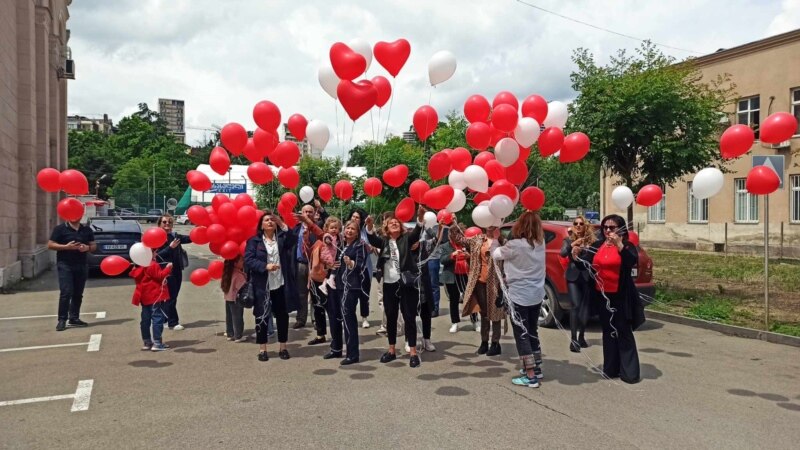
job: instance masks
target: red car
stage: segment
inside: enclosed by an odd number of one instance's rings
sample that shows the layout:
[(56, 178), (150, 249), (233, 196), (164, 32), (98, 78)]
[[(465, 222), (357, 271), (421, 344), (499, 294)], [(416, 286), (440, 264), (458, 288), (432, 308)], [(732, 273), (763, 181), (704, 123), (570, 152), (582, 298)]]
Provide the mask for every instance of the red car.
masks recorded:
[[(569, 326), (564, 320), (572, 307), (568, 292), (565, 276), (565, 270), (560, 261), (560, 252), (563, 242), (569, 235), (567, 230), (572, 224), (568, 222), (544, 221), (543, 226), (546, 245), (546, 279), (545, 290), (546, 294), (540, 312), (539, 326), (554, 327), (556, 318), (565, 328)], [(652, 280), (653, 264), (651, 259), (643, 248), (639, 245), (638, 249), (639, 257), (639, 265), (633, 269), (634, 281), (640, 293), (650, 297), (655, 297), (655, 287)], [(510, 232), (513, 223), (503, 224), (502, 231), (505, 236)]]

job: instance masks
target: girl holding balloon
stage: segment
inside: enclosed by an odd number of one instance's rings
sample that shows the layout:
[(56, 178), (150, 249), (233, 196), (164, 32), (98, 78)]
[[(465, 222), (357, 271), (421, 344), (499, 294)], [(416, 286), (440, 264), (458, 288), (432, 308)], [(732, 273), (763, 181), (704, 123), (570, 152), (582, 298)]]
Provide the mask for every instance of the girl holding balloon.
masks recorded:
[(135, 288), (132, 299), (132, 304), (142, 308), (141, 314), (140, 329), (143, 342), (142, 352), (150, 350), (156, 352), (165, 350), (170, 347), (162, 342), (162, 335), (165, 316), (163, 309), (163, 303), (169, 299), (169, 292), (166, 286), (166, 280), (172, 271), (173, 265), (169, 263), (162, 268), (153, 258), (148, 267), (136, 265), (129, 274), (135, 281)]

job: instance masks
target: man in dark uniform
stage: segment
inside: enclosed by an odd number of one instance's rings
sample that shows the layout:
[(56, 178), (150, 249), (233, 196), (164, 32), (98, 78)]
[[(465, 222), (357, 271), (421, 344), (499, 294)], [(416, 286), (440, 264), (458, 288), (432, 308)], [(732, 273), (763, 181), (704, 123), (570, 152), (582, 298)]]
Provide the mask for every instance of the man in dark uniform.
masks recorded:
[(63, 223), (55, 227), (48, 242), (48, 249), (57, 251), (57, 268), (60, 291), (57, 326), (55, 331), (63, 331), (67, 326), (74, 327), (84, 327), (89, 325), (79, 318), (84, 288), (88, 275), (87, 252), (92, 252), (96, 250), (96, 246), (93, 231), (87, 226), (83, 225), (78, 220)]

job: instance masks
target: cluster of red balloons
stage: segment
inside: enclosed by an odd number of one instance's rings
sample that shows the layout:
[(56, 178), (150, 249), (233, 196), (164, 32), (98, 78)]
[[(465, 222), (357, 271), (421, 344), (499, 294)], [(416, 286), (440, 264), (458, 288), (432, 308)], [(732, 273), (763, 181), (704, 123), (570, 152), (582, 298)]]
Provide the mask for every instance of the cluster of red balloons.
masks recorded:
[[(88, 181), (84, 174), (78, 170), (68, 169), (61, 172), (53, 168), (43, 168), (38, 172), (36, 177), (38, 186), (43, 190), (47, 192), (56, 192), (63, 191), (68, 194), (73, 195), (83, 195), (89, 193)], [(57, 213), (62, 220), (71, 221), (76, 221), (82, 219), (85, 209), (83, 203), (75, 198), (67, 197), (58, 202), (57, 207)]]
[[(776, 112), (767, 117), (759, 126), (759, 137), (762, 142), (772, 144), (777, 144), (790, 139), (796, 132), (798, 125), (798, 120), (793, 115), (786, 112)], [(743, 155), (749, 151), (755, 140), (755, 135), (754, 131), (750, 126), (743, 124), (736, 124), (726, 129), (723, 133), (720, 139), (720, 148), (721, 156), (726, 159), (736, 158)]]

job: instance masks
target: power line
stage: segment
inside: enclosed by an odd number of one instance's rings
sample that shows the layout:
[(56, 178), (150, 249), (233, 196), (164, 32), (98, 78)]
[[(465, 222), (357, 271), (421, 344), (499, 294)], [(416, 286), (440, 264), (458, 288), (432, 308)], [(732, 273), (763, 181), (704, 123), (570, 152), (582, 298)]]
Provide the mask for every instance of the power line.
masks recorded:
[[(595, 29), (642, 42), (646, 41), (648, 39), (645, 39), (622, 33), (595, 25), (593, 24), (576, 19), (557, 13), (521, 0), (516, 0), (517, 2), (530, 7), (561, 18), (567, 20), (587, 26)], [(689, 53), (700, 55), (704, 54), (704, 53), (672, 46), (651, 41), (654, 44), (662, 47)]]

